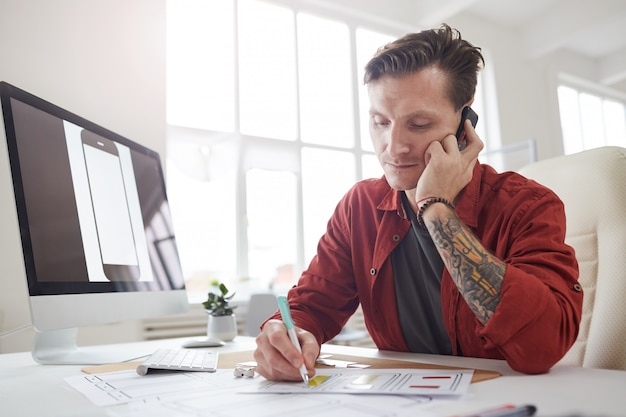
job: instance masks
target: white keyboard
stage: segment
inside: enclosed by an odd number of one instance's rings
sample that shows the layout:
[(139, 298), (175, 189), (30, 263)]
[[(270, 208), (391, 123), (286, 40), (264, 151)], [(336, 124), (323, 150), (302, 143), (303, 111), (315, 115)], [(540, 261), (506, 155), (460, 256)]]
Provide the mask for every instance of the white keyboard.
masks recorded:
[(140, 375), (145, 375), (151, 370), (163, 370), (193, 372), (201, 371), (206, 372), (215, 372), (217, 367), (218, 353), (205, 350), (179, 349), (158, 349), (140, 365), (138, 366), (136, 371)]

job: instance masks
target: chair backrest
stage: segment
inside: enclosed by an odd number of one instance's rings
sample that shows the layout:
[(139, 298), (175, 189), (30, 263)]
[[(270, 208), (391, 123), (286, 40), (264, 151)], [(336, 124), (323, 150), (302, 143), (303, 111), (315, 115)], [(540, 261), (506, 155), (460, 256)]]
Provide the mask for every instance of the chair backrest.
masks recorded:
[(271, 293), (254, 293), (249, 298), (245, 322), (246, 336), (257, 336), (260, 332), (260, 326), (263, 322), (277, 311), (278, 307), (275, 294)]
[(583, 314), (578, 339), (560, 363), (592, 367), (615, 369), (626, 369), (626, 149), (609, 146), (545, 160), (531, 164), (521, 169), (520, 173), (552, 189), (564, 202), (567, 221), (566, 242), (575, 249), (580, 269), (580, 283), (584, 289)]

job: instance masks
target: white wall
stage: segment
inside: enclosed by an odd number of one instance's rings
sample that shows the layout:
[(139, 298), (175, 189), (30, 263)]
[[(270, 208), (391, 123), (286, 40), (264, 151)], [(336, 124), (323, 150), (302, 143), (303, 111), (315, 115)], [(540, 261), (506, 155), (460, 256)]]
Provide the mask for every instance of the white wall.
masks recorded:
[[(165, 148), (165, 0), (0, 0), (0, 80), (8, 82), (133, 140), (152, 148), (163, 155)], [(0, 151), (0, 333), (30, 322), (23, 264), (6, 152), (6, 143), (1, 143)], [(32, 331), (25, 331), (0, 340), (0, 352), (29, 349)]]
[(497, 27), (479, 18), (466, 16), (466, 17), (451, 19), (448, 23), (459, 30), (464, 38), (486, 51), (486, 67), (490, 67), (494, 73), (498, 107), (501, 140), (503, 146), (530, 139), (536, 139), (539, 159), (542, 159), (562, 154), (561, 132), (558, 114), (554, 115), (551, 106), (557, 98), (555, 87), (550, 87), (553, 77), (543, 61), (530, 61), (521, 54), (521, 42), (516, 32), (503, 27)]
[[(560, 74), (567, 74), (596, 85), (600, 86), (601, 72), (600, 63), (594, 60), (570, 51), (562, 50), (532, 59), (524, 55), (523, 41), (520, 37), (519, 32), (506, 27), (495, 26), (477, 17), (467, 15), (452, 19), (447, 23), (460, 30), (464, 38), (490, 52), (486, 65), (493, 67), (495, 75), (502, 145), (510, 144), (534, 138), (537, 142), (538, 159), (545, 159), (563, 154), (562, 134), (559, 115), (557, 89)], [(620, 90), (614, 90), (618, 93), (625, 94)]]

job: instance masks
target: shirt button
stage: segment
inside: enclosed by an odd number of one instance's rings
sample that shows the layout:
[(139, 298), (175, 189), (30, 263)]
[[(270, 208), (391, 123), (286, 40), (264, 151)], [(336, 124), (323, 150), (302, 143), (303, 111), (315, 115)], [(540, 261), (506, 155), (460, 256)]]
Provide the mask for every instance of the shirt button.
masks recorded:
[(573, 287), (574, 290), (578, 292), (581, 292), (583, 289), (581, 285), (577, 283)]
[(376, 272), (377, 272), (375, 268), (371, 268), (370, 271), (370, 275), (372, 275), (372, 276), (376, 274)]
[(400, 236), (398, 235), (393, 235), (392, 239), (397, 242), (398, 241), (400, 240)]

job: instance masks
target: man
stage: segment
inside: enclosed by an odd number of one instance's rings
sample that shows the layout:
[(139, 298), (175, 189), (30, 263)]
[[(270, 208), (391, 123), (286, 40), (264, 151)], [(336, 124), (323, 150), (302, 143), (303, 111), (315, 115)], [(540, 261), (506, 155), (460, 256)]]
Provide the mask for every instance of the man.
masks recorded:
[[(298, 369), (304, 362), (310, 376), (314, 375), (314, 362), (320, 351), (320, 344), (333, 338), (361, 303), (367, 329), (379, 349), (505, 359), (513, 369), (526, 373), (545, 373), (564, 355), (577, 337), (583, 295), (577, 282), (578, 266), (573, 249), (564, 243), (565, 219), (563, 204), (552, 191), (515, 173), (498, 173), (476, 160), (483, 145), (469, 121), (461, 120), (462, 109), (472, 104), (478, 73), (484, 62), (480, 50), (461, 38), (458, 32), (445, 25), (438, 29), (405, 36), (379, 50), (366, 67), (365, 76), (370, 102), (370, 134), (385, 175), (382, 179), (359, 181), (340, 201), (319, 244), (316, 256), (288, 296), (302, 351), (301, 355), (290, 341), (277, 315), (265, 322), (254, 354), (259, 374), (274, 380), (300, 380)], [(454, 137), (460, 122), (466, 132)]]

